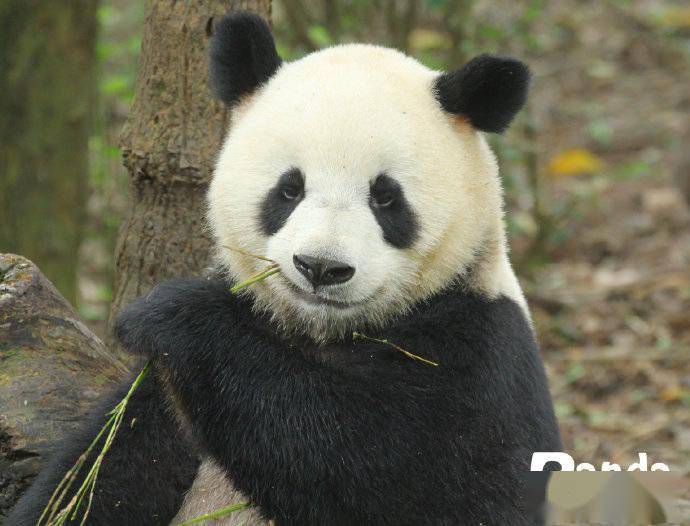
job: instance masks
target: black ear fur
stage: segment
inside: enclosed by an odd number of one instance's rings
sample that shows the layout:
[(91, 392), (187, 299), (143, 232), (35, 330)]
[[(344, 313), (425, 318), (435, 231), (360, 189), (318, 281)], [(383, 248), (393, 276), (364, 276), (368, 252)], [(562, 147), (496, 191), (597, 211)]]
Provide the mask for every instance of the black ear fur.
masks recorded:
[(282, 62), (276, 51), (275, 44), (268, 25), (260, 16), (244, 11), (230, 12), (220, 20), (213, 30), (210, 45), (210, 76), (211, 86), (216, 96), (231, 108), (243, 96), (251, 94), (262, 84), (268, 81), (278, 69)]
[(481, 131), (499, 133), (505, 130), (526, 101), (531, 75), (527, 65), (514, 58), (483, 54), (472, 59), (460, 69), (442, 74), (435, 81), (434, 88), (436, 96), (445, 111), (467, 117), (473, 126)]

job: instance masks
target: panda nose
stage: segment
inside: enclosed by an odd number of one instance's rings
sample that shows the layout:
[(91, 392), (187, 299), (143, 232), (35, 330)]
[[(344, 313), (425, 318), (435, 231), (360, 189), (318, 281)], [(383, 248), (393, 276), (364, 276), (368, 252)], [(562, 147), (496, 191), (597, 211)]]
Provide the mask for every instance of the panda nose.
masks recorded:
[(328, 259), (319, 258), (303, 255), (293, 255), (293, 262), (296, 268), (312, 285), (315, 288), (321, 285), (325, 286), (338, 284), (346, 282), (351, 279), (355, 272), (355, 268), (342, 262)]

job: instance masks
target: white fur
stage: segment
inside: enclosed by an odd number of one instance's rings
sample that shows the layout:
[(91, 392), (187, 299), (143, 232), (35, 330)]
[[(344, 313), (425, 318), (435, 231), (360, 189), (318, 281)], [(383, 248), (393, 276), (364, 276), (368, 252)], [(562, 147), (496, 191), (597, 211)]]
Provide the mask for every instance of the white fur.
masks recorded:
[[(269, 311), (286, 329), (304, 331), (319, 341), (355, 329), (364, 319), (381, 323), (448, 285), (459, 274), (467, 274), (469, 286), (489, 296), (506, 294), (526, 309), (524, 298), (507, 256), (497, 163), (482, 134), (460, 119), (443, 112), (431, 88), (437, 73), (397, 51), (369, 45), (347, 45), (330, 48), (283, 66), (263, 88), (234, 112), (232, 125), (218, 161), (209, 193), (209, 221), (218, 246), (218, 257), (236, 280), (245, 280), (264, 264), (221, 247), (229, 245), (270, 257), (279, 263), (283, 272), (250, 288), (259, 306)], [(402, 250), (388, 245), (368, 205), (369, 183), (382, 171), (399, 182), (421, 225), (419, 236), (411, 248)], [(307, 292), (309, 284), (293, 266), (293, 254), (321, 255), (347, 262), (356, 268), (355, 276), (346, 283), (319, 291), (320, 297), (351, 304), (346, 309), (306, 300), (289, 286), (287, 281)], [(297, 166), (306, 175), (305, 197), (279, 232), (272, 236), (262, 235), (258, 219), (260, 204), (283, 172)]]
[[(170, 524), (173, 526), (232, 505), (249, 502), (247, 498), (241, 493), (235, 489), (225, 474), (224, 470), (208, 457), (201, 464), (196, 478), (192, 486), (187, 492), (179, 512)], [(268, 526), (272, 524), (262, 519), (256, 510), (250, 509), (234, 512), (221, 519), (211, 521), (216, 526)]]

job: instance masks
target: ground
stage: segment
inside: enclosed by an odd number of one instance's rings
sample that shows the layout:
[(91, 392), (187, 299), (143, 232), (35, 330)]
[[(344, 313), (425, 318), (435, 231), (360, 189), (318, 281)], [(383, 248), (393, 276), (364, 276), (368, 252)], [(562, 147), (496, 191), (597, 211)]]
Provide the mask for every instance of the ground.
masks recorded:
[(657, 461), (663, 461), (686, 474), (690, 472), (690, 333), (690, 234), (687, 205), (679, 200), (677, 190), (652, 182), (636, 180), (613, 183), (601, 195), (603, 205), (578, 221), (571, 241), (563, 246), (552, 262), (537, 271), (533, 279), (526, 282), (567, 450), (581, 461), (613, 460), (628, 464), (638, 451), (646, 451)]
[[(519, 234), (513, 237), (514, 256), (533, 311), (566, 448), (580, 462), (618, 461), (626, 465), (636, 459), (637, 452), (648, 452), (651, 462), (665, 462), (684, 476), (685, 498), (690, 501), (690, 158), (687, 147), (690, 139), (690, 68), (682, 41), (671, 37), (681, 30), (667, 27), (668, 18), (649, 14), (660, 2), (627, 2), (628, 9), (620, 9), (621, 2), (561, 2), (551, 4), (548, 23), (574, 28), (569, 45), (554, 44), (536, 60), (533, 111), (536, 119), (542, 202), (548, 217), (548, 235), (540, 254), (527, 256), (531, 243)], [(669, 13), (689, 13), (669, 4)], [(511, 208), (520, 220), (521, 208), (513, 203)]]

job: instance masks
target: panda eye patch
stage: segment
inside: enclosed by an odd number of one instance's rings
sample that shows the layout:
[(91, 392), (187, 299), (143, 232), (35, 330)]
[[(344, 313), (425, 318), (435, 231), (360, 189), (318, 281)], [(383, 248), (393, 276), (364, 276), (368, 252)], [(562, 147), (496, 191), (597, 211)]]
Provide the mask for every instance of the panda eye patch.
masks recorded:
[(370, 190), (369, 205), (382, 230), (385, 241), (398, 248), (407, 248), (413, 243), (417, 236), (419, 227), (416, 215), (406, 199), (401, 185), (393, 178), (384, 173), (379, 175), (370, 183)]
[(303, 173), (297, 168), (293, 167), (282, 174), (273, 188), (268, 191), (261, 204), (259, 216), (259, 222), (265, 234), (270, 235), (274, 234), (280, 230), (294, 210), (302, 200), (304, 196), (304, 191), (305, 181)]

